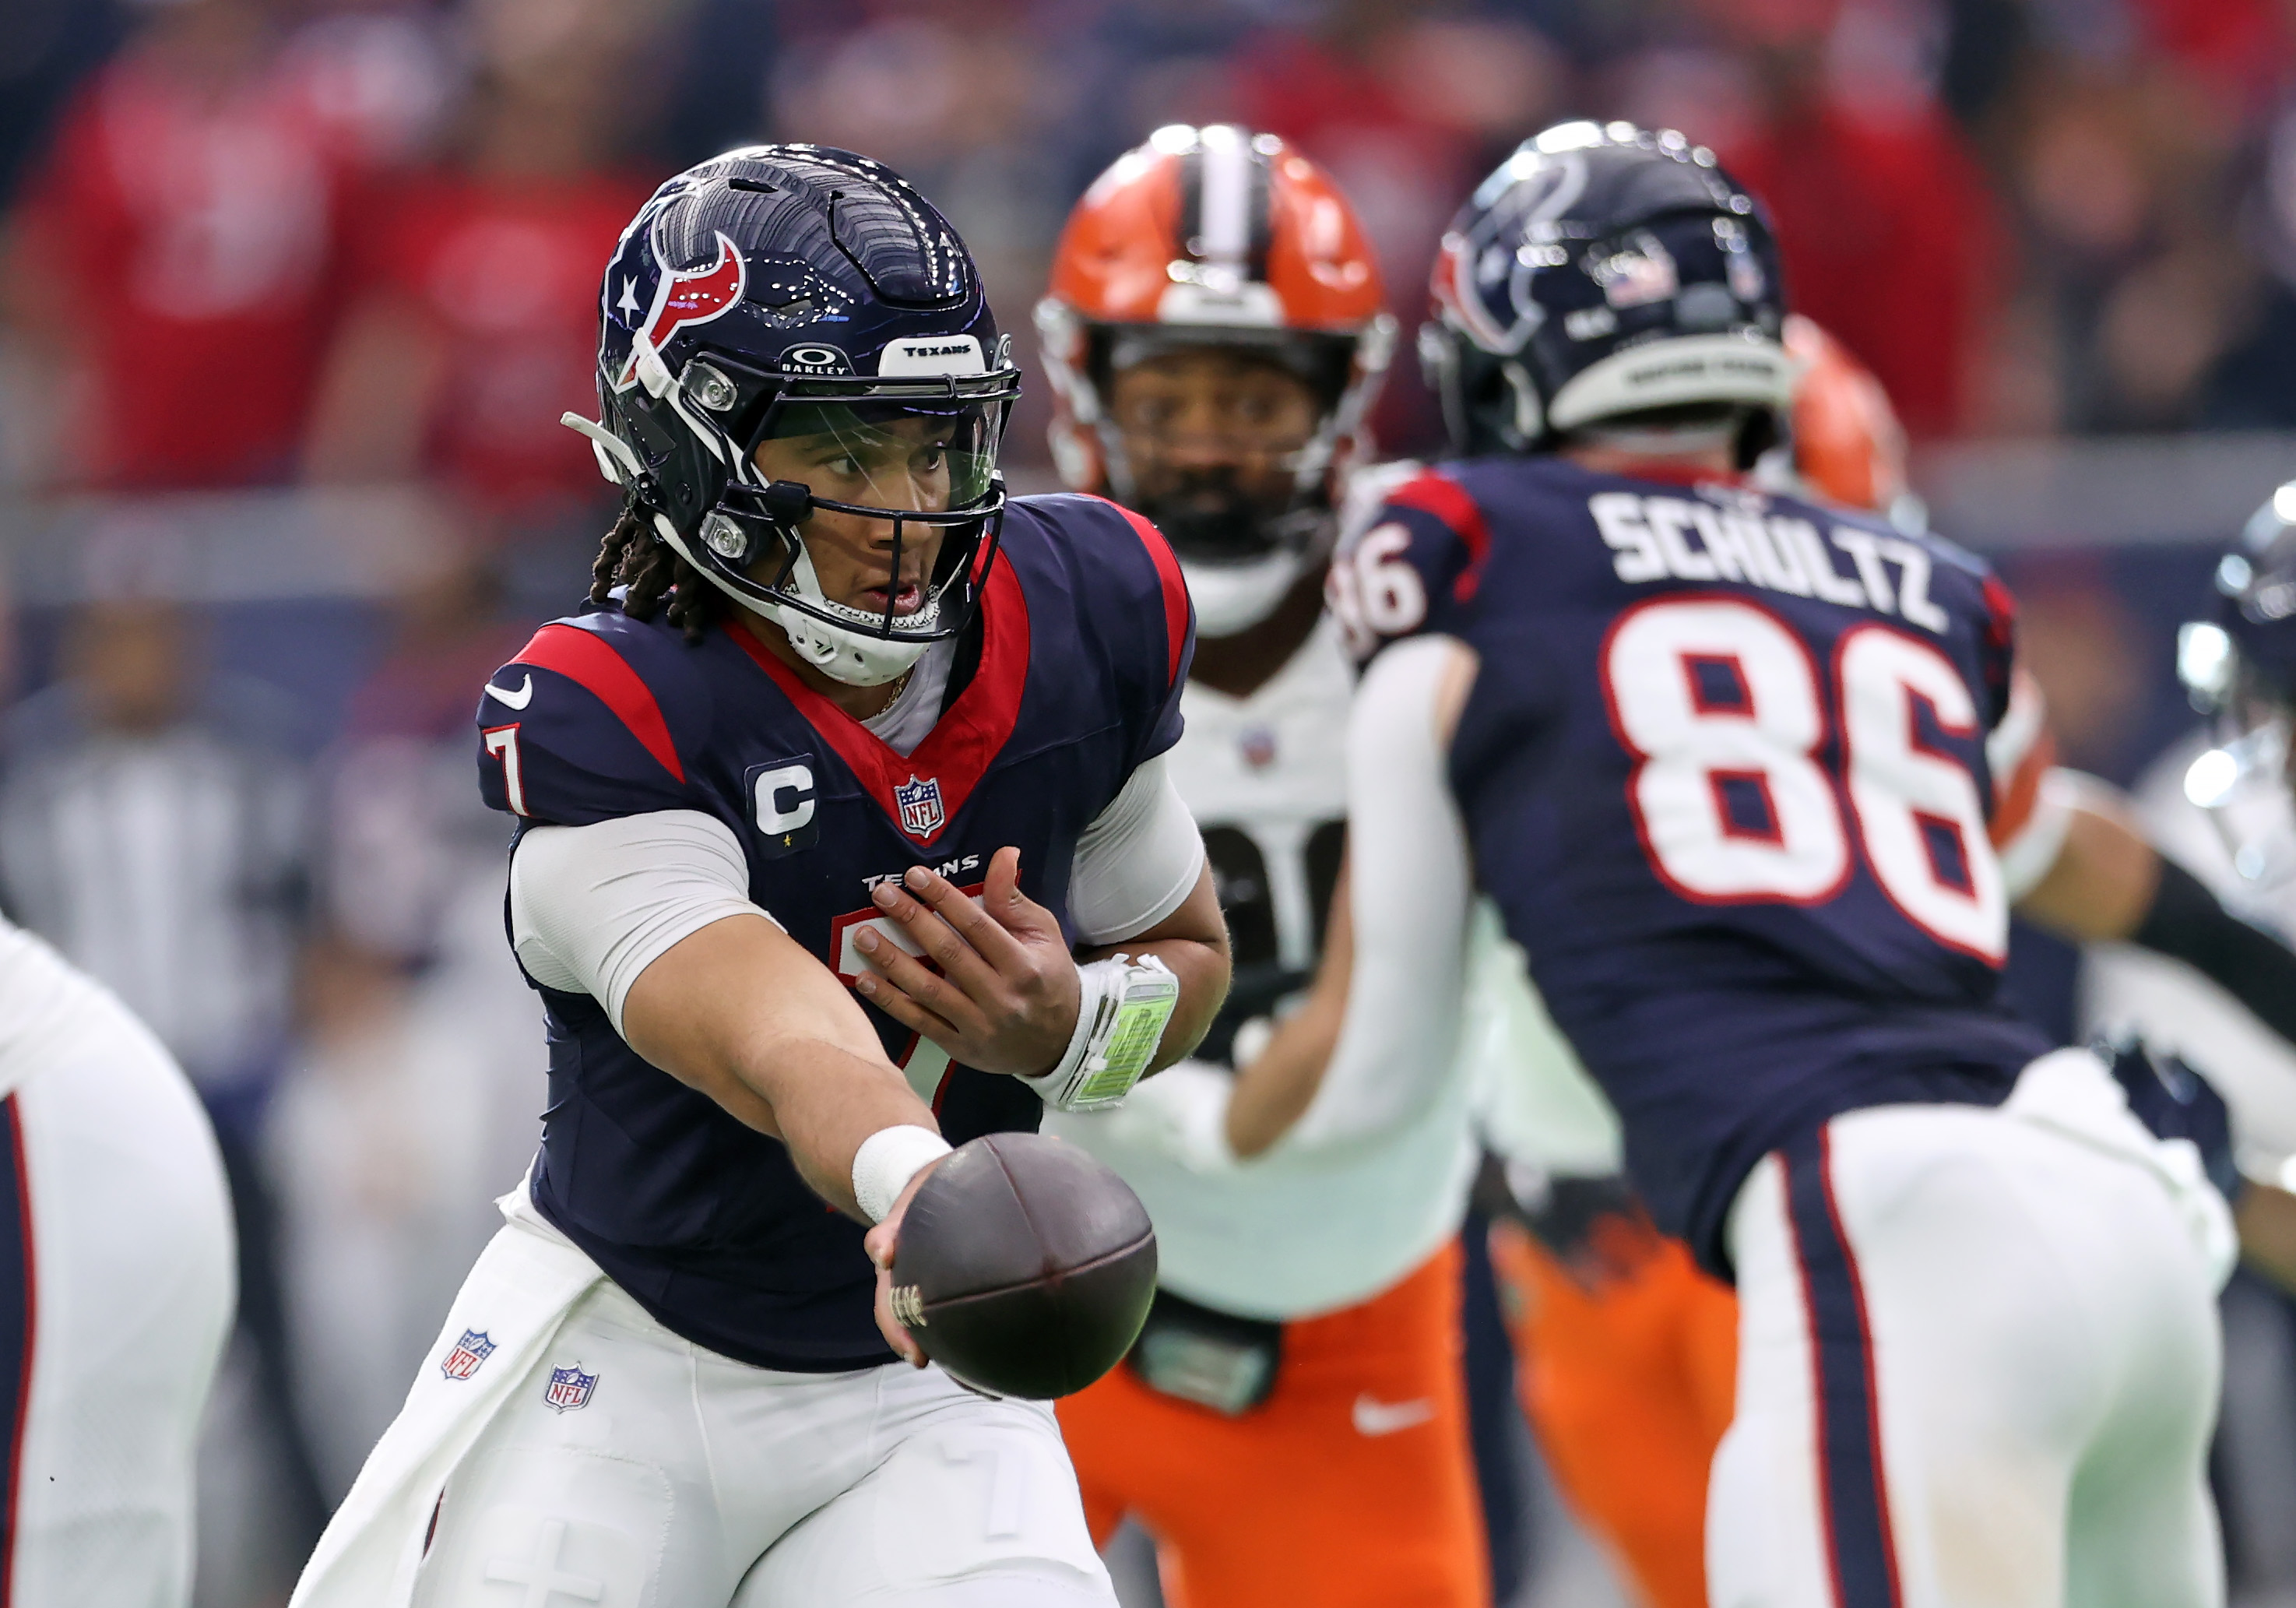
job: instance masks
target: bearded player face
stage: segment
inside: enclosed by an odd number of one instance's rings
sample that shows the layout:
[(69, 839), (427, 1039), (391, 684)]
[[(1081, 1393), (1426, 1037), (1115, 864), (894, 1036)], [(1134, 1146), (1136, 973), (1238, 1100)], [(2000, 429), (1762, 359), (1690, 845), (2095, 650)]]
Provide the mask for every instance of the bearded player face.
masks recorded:
[(1111, 407), (1131, 473), (1134, 505), (1155, 521), (1184, 554), (1243, 556), (1258, 550), (1263, 522), (1283, 513), (1293, 501), (1298, 455), (1309, 445), (1322, 420), (1323, 406), (1313, 386), (1284, 367), (1253, 353), (1201, 346), (1150, 356), (1117, 371), (1110, 387)]

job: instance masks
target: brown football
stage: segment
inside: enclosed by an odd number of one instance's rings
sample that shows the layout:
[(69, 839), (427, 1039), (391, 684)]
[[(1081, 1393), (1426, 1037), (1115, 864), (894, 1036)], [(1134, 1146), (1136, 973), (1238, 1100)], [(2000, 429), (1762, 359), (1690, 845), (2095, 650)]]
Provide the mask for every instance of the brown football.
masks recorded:
[(969, 1141), (937, 1166), (911, 1199), (900, 1225), (892, 1274), (894, 1312), (931, 1359), (961, 1382), (994, 1395), (1049, 1399), (1080, 1391), (1109, 1372), (1131, 1347), (1145, 1318), (1156, 1284), (1156, 1241), (1145, 1208), (1119, 1177), (1081, 1149), (1047, 1136), (1002, 1132)]

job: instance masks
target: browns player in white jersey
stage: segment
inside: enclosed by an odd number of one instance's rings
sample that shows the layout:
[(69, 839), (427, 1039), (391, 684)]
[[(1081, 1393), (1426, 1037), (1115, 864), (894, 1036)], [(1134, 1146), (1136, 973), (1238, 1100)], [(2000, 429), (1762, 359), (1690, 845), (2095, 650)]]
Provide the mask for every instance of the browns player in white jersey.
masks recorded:
[(1346, 201), (1316, 167), (1271, 136), (1217, 126), (1161, 129), (1095, 182), (1070, 218), (1038, 320), (1059, 407), (1053, 444), (1070, 485), (1110, 496), (1155, 520), (1179, 557), (1197, 610), (1198, 645), (1169, 773), (1202, 826), (1233, 938), (1236, 972), (1228, 1007), (1197, 1056), (1142, 1086), (1119, 1112), (1049, 1118), (1047, 1127), (1115, 1166), (1147, 1203), (1160, 1235), (1162, 1290), (1128, 1365), (1059, 1407), (1096, 1536), (1133, 1514), (1159, 1538), (1166, 1578), (1193, 1608), (1284, 1603), (1470, 1607), (1488, 1596), (1459, 1368), (1457, 1232), (1471, 1164), (1464, 1080), (1454, 1074), (1317, 1107), (1272, 1154), (1241, 1162), (1267, 1124), (1255, 1050), (1312, 974), (1341, 853), (1344, 778), (1341, 745), (1354, 677), (1321, 599), (1338, 485), (1362, 445), (1361, 424), (1393, 338), (1371, 250)]

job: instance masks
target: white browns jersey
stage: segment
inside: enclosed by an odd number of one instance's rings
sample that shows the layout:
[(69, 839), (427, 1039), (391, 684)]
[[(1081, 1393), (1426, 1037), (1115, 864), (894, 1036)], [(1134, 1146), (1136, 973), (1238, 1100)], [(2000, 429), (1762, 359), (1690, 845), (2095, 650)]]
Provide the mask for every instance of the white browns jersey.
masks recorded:
[[(1212, 1136), (1224, 1119), (1231, 1075), (1224, 1065), (1191, 1060), (1146, 1081), (1114, 1112), (1047, 1115), (1046, 1129), (1088, 1148), (1126, 1178), (1145, 1203), (1158, 1231), (1161, 1283), (1188, 1300), (1264, 1320), (1300, 1317), (1350, 1306), (1390, 1287), (1456, 1232), (1473, 1166), (1465, 1077), (1454, 1076), (1406, 1120), (1384, 1129), (1377, 1144), (1328, 1151), (1283, 1141), (1264, 1157), (1239, 1165)], [(1346, 799), (1343, 744), (1355, 679), (1335, 625), (1327, 618), (1271, 681), (1242, 700), (1191, 682), (1184, 693), (1185, 735), (1168, 756), (1170, 775), (1201, 826), (1232, 931), (1242, 1030), (1218, 1032), (1207, 1048), (1221, 1054), (1232, 1038), (1246, 1061), (1263, 1032), (1250, 1019), (1276, 1010), (1311, 977), (1341, 859)]]
[[(2248, 1177), (2296, 1189), (2296, 1052), (2213, 983), (2178, 962), (2127, 945), (2090, 946), (2084, 957), (2079, 1003), (2083, 1030), (2111, 1035), (2135, 1031), (2156, 1050), (2177, 1055), (2210, 1080), (2230, 1107), (2237, 1162)], [(2185, 799), (2182, 782), (2191, 763), (2209, 744), (2197, 735), (2168, 750), (2138, 783), (2133, 795), (2146, 835), (2165, 855), (2184, 866), (2235, 911), (2287, 938), (2296, 939), (2296, 888), (2283, 887), (2274, 898), (2243, 882), (2210, 813)]]
[(1355, 677), (1337, 627), (1327, 616), (1275, 677), (1242, 700), (1191, 681), (1183, 693), (1184, 735), (1169, 754), (1168, 771), (1201, 827), (1232, 932), (1238, 972), (1273, 965), (1301, 977), (1314, 970), (1341, 852), (1346, 801), (1343, 741)]

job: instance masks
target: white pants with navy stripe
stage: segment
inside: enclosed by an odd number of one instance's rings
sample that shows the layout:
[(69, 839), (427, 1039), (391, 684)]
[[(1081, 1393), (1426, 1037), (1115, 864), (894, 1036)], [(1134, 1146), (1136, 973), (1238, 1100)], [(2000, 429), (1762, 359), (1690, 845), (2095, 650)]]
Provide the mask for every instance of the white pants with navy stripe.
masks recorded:
[[(193, 1576), (194, 1451), (204, 1407), (234, 1307), (234, 1239), (226, 1187), (211, 1130), (191, 1087), (161, 1047), (108, 996), (74, 981), (72, 994), (36, 1035), (10, 1036), (0, 1060), (14, 1087), (0, 1105), (0, 1455), (6, 1458), (0, 1503), (0, 1608), (180, 1608), (189, 1601)], [(17, 958), (0, 948), (0, 966), (13, 968)]]
[(1048, 1406), (989, 1399), (963, 1390), (940, 1371), (896, 1365), (832, 1374), (778, 1373), (735, 1362), (679, 1338), (603, 1278), (584, 1293), (447, 1479), (412, 1596), (418, 1608), (827, 1608), (925, 1604), (948, 1608), (1114, 1608), (1113, 1590), (1089, 1539), (1075, 1477)]
[(1764, 1161), (1742, 1189), (1727, 1226), (1742, 1306), (1737, 1415), (1716, 1457), (1709, 1498), (1708, 1569), (1713, 1608), (2212, 1608), (2225, 1600), (2219, 1538), (2204, 1475), (2220, 1374), (2213, 1270), (2186, 1198), (2143, 1161), (2002, 1110), (1923, 1104), (1853, 1112)]

